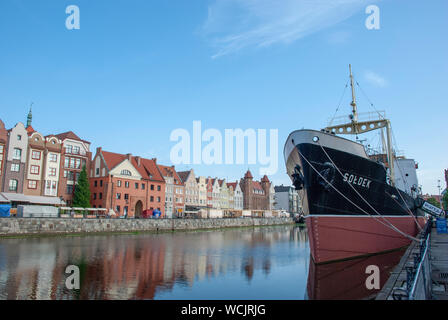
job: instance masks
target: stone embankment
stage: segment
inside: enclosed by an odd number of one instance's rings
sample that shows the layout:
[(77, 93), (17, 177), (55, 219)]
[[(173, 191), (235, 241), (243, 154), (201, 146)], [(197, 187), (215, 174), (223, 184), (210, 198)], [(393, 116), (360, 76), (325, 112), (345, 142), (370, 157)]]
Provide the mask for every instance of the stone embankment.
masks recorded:
[(211, 219), (85, 219), (63, 218), (0, 218), (0, 236), (37, 235), (64, 234), (115, 233), (148, 232), (163, 232), (227, 228), (242, 227), (250, 227), (274, 225), (294, 224), (293, 218), (287, 218), (271, 217), (269, 218), (233, 218)]

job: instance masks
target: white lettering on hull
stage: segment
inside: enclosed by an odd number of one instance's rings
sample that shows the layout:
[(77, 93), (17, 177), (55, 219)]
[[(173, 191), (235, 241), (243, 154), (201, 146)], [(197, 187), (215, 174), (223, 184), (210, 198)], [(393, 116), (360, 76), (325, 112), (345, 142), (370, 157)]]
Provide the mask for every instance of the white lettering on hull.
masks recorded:
[(372, 181), (369, 179), (365, 178), (355, 175), (347, 173), (345, 173), (343, 180), (343, 182), (345, 182), (362, 187), (368, 189), (370, 189), (370, 185)]

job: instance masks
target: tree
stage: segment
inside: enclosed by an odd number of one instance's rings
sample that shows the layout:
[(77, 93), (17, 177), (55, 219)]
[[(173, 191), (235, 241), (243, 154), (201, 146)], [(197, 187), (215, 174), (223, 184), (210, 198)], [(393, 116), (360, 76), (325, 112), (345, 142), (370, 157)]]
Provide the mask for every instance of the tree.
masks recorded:
[(73, 207), (90, 208), (90, 189), (89, 182), (87, 176), (86, 166), (83, 166), (82, 170), (79, 176), (75, 190), (73, 201)]
[(430, 198), (429, 199), (428, 197), (427, 202), (437, 207), (438, 208), (440, 208), (440, 204), (437, 200), (436, 198), (432, 197)]

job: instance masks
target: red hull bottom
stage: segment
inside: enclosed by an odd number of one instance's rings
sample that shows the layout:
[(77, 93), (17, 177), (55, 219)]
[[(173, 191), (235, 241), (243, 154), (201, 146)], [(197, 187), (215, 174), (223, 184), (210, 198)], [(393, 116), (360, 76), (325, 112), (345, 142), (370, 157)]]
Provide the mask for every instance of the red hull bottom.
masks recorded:
[[(409, 216), (384, 216), (385, 219), (381, 218), (375, 218), (368, 216), (341, 216), (322, 215), (318, 216), (310, 216), (306, 217), (306, 223), (308, 231), (311, 254), (314, 262), (318, 264), (331, 262), (371, 255), (398, 249), (409, 245), (411, 240), (379, 222), (387, 220), (398, 229), (407, 234), (414, 236), (418, 234), (419, 230), (413, 217)], [(425, 220), (422, 216), (417, 219), (421, 226), (424, 226)]]

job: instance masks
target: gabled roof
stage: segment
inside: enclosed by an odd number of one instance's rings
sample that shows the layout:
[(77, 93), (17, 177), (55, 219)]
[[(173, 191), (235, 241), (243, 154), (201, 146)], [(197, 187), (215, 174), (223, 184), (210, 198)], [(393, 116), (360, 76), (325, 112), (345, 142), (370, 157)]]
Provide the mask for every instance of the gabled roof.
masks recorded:
[(270, 182), (267, 176), (268, 175), (264, 175), (262, 179), (260, 180), (263, 182)]
[(253, 178), (252, 174), (251, 174), (250, 170), (248, 170), (245, 175), (244, 178)]
[(191, 172), (191, 170), (187, 171), (181, 171), (177, 172), (179, 177), (180, 177), (183, 182), (187, 182), (185, 181), (189, 179), (188, 178)]
[(164, 177), (172, 177), (176, 180), (179, 182), (174, 184), (183, 184), (183, 182), (178, 175), (174, 167), (175, 166), (168, 166), (157, 164), (157, 165), (163, 176)]
[(140, 158), (140, 167), (138, 164), (137, 159), (136, 157), (132, 157), (132, 161), (131, 162), (133, 165), (139, 172), (142, 176), (143, 178), (151, 180), (160, 181), (164, 181), (163, 177), (157, 166), (156, 162), (152, 159)]
[(90, 143), (89, 141), (83, 140), (77, 136), (74, 132), (70, 131), (62, 133), (55, 135), (55, 136), (62, 140), (69, 139), (81, 141), (87, 143), (91, 144)]
[(106, 151), (101, 151), (101, 153), (106, 163), (108, 169), (111, 170), (115, 167), (120, 163), (126, 159), (126, 155), (115, 153), (110, 152)]
[(254, 189), (262, 190), (262, 191), (264, 190), (261, 185), (261, 183), (257, 181), (253, 181), (253, 185)]
[(226, 184), (228, 185), (226, 186), (231, 187), (235, 190), (237, 186), (239, 183), (237, 182), (230, 182)]

